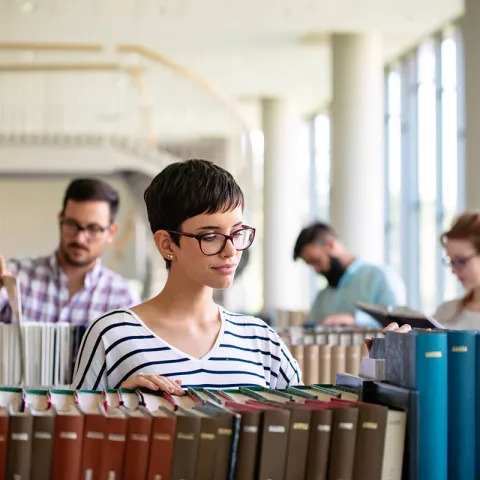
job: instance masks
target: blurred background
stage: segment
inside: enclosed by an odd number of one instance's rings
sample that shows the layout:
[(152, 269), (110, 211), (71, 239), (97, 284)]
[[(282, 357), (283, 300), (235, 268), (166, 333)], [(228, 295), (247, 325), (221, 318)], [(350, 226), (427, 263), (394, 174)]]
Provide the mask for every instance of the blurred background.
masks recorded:
[(161, 289), (166, 277), (165, 264), (154, 248), (146, 218), (142, 194), (151, 179), (170, 162), (191, 158), (207, 158), (232, 171), (247, 196), (246, 223), (257, 228), (257, 237), (231, 289), (218, 295), (227, 308), (256, 314), (266, 309), (307, 310), (323, 280), (302, 263), (293, 261), (293, 245), (300, 230), (314, 219), (331, 222), (351, 251), (371, 261), (393, 265), (406, 282), (409, 306), (431, 312), (439, 302), (458, 295), (457, 283), (443, 263), (439, 236), (460, 209), (480, 207), (480, 92), (480, 6), (478, 0), (335, 0), (273, 0), (233, 2), (225, 0), (0, 0), (0, 251), (7, 257), (47, 255), (56, 247), (59, 237), (57, 218), (65, 188), (74, 176), (96, 176), (108, 180), (121, 193), (120, 230), (105, 259), (106, 265), (133, 281), (146, 299)]

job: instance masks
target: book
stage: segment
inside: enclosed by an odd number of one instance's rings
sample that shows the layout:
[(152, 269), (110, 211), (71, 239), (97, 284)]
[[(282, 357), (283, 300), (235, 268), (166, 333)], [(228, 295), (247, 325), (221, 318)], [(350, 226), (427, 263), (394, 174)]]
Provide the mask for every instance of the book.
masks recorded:
[(419, 391), (396, 386), (382, 382), (364, 382), (362, 396), (363, 401), (387, 406), (389, 410), (389, 417), (387, 421), (387, 432), (384, 453), (384, 464), (382, 470), (388, 480), (421, 480), (420, 473), (419, 440)]
[(448, 476), (448, 337), (446, 332), (435, 333), (418, 330), (414, 330), (406, 334), (393, 331), (386, 331), (386, 382), (419, 392), (419, 458), (421, 459), (419, 476), (420, 480), (447, 480)]
[(442, 329), (444, 328), (437, 320), (430, 316), (407, 307), (399, 306), (392, 307), (378, 304), (370, 304), (363, 302), (357, 302), (356, 305), (358, 309), (374, 318), (383, 327), (387, 327), (390, 323), (394, 322), (401, 326), (408, 324), (413, 328), (426, 329)]

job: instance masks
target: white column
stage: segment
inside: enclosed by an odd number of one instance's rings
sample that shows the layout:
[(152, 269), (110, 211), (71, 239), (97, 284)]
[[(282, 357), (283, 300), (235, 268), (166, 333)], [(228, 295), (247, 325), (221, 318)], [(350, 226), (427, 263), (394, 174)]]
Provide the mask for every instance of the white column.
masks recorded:
[(383, 59), (381, 38), (374, 34), (334, 34), (332, 38), (332, 94), (333, 100), (331, 109), (332, 129), (331, 204), (331, 222), (334, 227), (351, 252), (371, 261), (382, 262), (384, 258), (384, 89)]
[[(293, 260), (293, 247), (301, 226), (295, 206), (295, 197), (302, 194), (296, 187), (295, 165), (299, 127), (299, 116), (293, 103), (284, 99), (264, 99), (262, 105), (264, 144), (264, 227), (263, 231), (264, 281), (264, 311), (270, 315), (278, 309), (291, 309), (298, 308), (299, 291), (298, 267)], [(309, 192), (303, 192), (306, 196)]]
[[(464, 98), (459, 94), (460, 105), (465, 111), (465, 136), (464, 140), (465, 154), (465, 200), (467, 209), (480, 209), (480, 189), (479, 185), (480, 177), (480, 93), (479, 89), (480, 81), (480, 51), (478, 47), (480, 43), (480, 2), (476, 0), (465, 0), (465, 13), (461, 23), (463, 42), (463, 61), (461, 63), (462, 47), (457, 50), (460, 60), (460, 66), (463, 62), (464, 75), (464, 85), (462, 85), (462, 72), (460, 68), (459, 93), (464, 86)], [(463, 145), (460, 137), (460, 153)], [(460, 127), (464, 120), (460, 117)], [(463, 177), (459, 181), (461, 189)], [(463, 113), (461, 108), (459, 114)]]

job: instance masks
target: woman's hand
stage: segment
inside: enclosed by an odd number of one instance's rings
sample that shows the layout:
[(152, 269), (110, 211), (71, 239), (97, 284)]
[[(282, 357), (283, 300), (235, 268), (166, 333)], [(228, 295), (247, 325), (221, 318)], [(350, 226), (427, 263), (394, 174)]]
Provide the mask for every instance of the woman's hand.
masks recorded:
[(164, 376), (141, 373), (130, 378), (123, 383), (122, 382), (121, 388), (128, 389), (134, 389), (141, 387), (156, 391), (160, 390), (175, 395), (184, 395), (185, 393), (181, 386), (181, 380), (176, 380), (174, 381)]
[[(382, 331), (383, 335), (387, 331), (396, 331), (400, 333), (406, 333), (410, 331), (411, 331), (411, 326), (407, 324), (405, 324), (400, 327), (399, 326), (396, 322), (393, 322), (388, 325)], [(372, 341), (372, 339), (370, 338), (366, 338), (365, 343), (368, 349), (370, 349)]]

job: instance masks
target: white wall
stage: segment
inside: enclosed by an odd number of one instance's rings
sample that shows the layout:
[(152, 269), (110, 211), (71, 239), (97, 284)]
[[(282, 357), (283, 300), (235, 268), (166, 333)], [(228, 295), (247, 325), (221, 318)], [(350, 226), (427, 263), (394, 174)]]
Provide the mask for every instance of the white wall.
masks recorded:
[[(61, 208), (64, 192), (72, 177), (62, 176), (14, 176), (0, 175), (0, 252), (7, 257), (31, 255), (49, 255), (57, 247), (59, 238), (57, 215)], [(137, 218), (132, 222), (132, 216), (138, 210), (138, 206), (124, 181), (119, 176), (103, 177), (115, 188), (119, 191), (120, 198), (119, 221), (120, 227), (116, 238), (116, 242), (105, 256), (105, 262), (121, 274), (129, 278), (135, 277), (136, 271), (135, 259), (138, 253), (137, 248), (142, 248), (141, 241), (136, 240), (135, 233), (143, 229), (142, 219)], [(117, 253), (115, 248), (123, 243), (126, 245)]]

